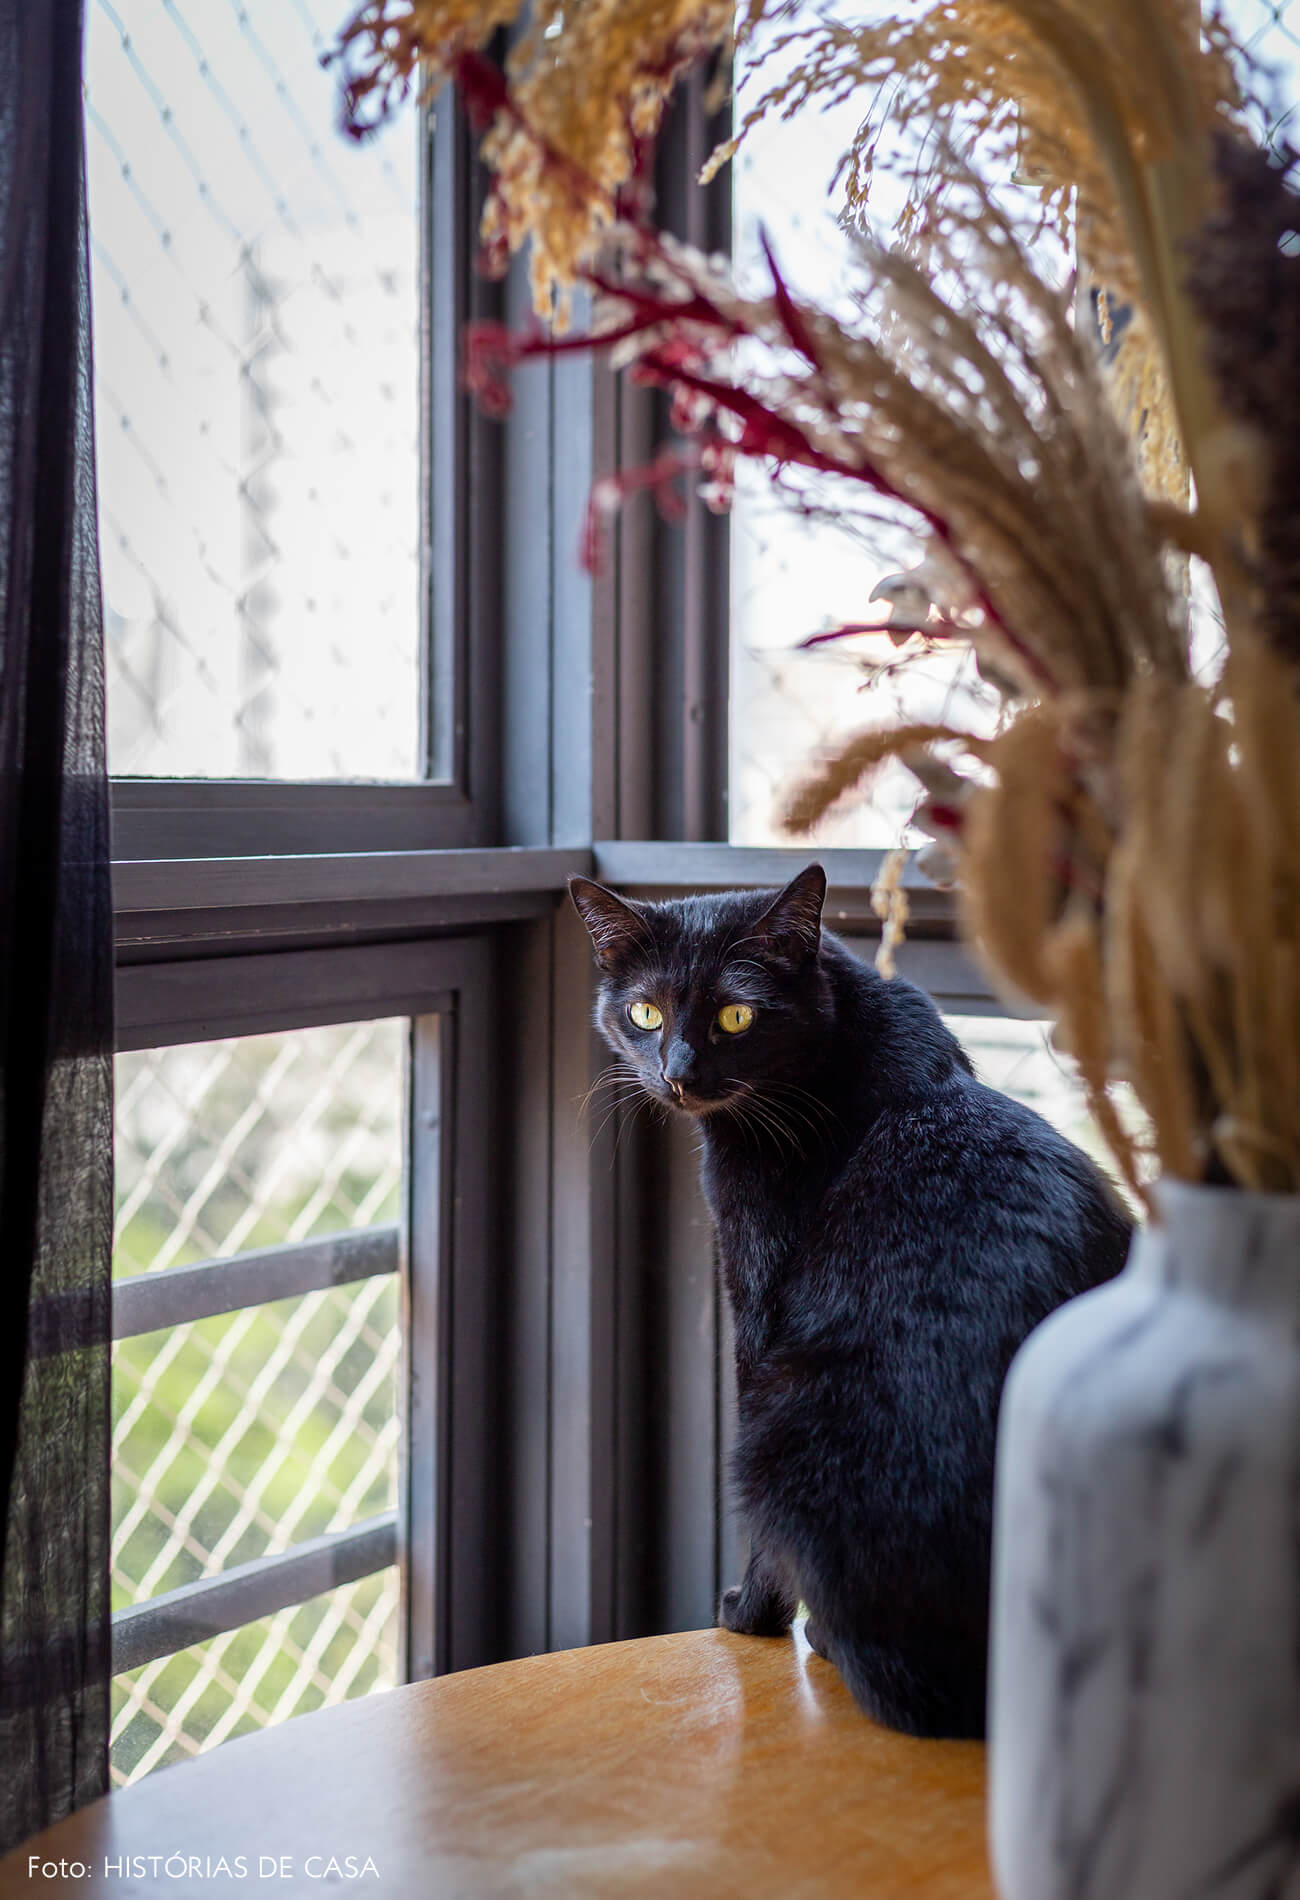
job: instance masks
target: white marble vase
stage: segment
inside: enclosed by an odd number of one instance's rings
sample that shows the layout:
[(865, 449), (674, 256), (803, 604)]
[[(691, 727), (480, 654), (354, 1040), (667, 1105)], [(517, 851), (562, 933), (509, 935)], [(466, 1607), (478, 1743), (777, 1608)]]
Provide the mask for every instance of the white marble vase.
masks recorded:
[(993, 1858), (1001, 1900), (1300, 1900), (1300, 1199), (1168, 1183), (1157, 1190), (1160, 1220), (1138, 1234), (1122, 1275), (1050, 1316), (1020, 1351), (1008, 1379), (998, 1432), (991, 1685), (991, 1825)]

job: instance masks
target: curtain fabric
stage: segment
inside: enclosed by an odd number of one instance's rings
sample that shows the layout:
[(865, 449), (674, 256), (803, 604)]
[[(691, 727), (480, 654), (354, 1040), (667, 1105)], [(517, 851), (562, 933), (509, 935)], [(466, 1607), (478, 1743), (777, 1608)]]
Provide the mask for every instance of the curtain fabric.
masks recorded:
[(83, 0), (0, 0), (0, 1848), (7, 1848), (106, 1789), (108, 1716), (108, 1471), (112, 1133), (112, 918), (109, 879), (102, 622), (96, 524), (81, 84)]

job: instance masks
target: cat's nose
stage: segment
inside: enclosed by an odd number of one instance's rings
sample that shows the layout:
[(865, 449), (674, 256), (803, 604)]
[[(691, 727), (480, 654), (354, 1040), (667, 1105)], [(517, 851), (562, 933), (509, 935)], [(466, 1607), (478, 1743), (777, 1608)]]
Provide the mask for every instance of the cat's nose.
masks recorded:
[(680, 1092), (681, 1086), (689, 1080), (695, 1063), (695, 1051), (681, 1037), (672, 1040), (662, 1054), (661, 1071), (664, 1079), (675, 1092)]

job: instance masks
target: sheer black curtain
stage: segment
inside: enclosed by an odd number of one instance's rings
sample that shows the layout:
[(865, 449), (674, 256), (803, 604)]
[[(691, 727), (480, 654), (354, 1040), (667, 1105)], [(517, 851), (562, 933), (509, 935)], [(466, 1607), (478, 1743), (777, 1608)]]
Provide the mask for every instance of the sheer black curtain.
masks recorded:
[(112, 930), (105, 765), (103, 648), (96, 526), (81, 87), (83, 0), (0, 0), (0, 1539), (0, 1848), (8, 1847), (106, 1789), (108, 1710), (108, 1438), (112, 1166), (111, 1095)]

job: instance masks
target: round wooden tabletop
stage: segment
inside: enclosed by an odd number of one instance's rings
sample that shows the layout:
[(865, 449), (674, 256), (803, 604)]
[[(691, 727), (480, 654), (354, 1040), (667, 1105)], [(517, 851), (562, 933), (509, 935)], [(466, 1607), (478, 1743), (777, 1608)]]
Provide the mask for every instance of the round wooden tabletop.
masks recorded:
[(712, 1629), (531, 1658), (382, 1693), (233, 1742), (92, 1805), (0, 1861), (0, 1900), (73, 1889), (84, 1896), (192, 1896), (237, 1892), (411, 1896), (419, 1900), (604, 1900), (993, 1900), (984, 1847), (984, 1754), (980, 1744), (921, 1742), (875, 1726), (857, 1711), (834, 1670), (795, 1639), (740, 1638)]

